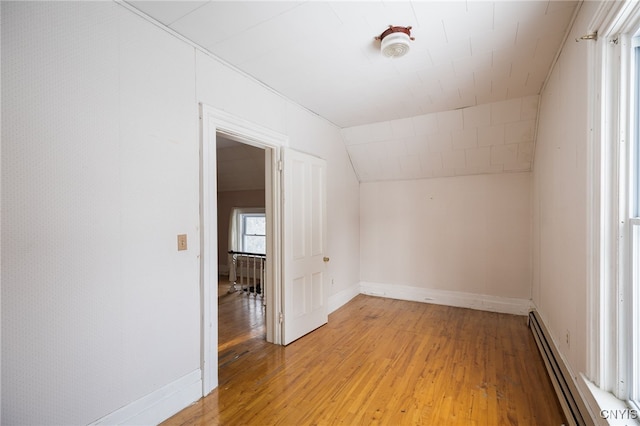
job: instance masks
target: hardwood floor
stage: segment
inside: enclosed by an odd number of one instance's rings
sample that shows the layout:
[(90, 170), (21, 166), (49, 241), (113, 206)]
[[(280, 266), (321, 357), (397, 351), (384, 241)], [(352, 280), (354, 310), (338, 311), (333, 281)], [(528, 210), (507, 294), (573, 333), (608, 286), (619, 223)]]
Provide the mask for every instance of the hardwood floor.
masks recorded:
[(219, 387), (208, 396), (166, 421), (164, 425), (296, 425), (329, 424), (439, 425), (559, 425), (564, 423), (560, 407), (524, 317), (360, 295), (329, 316), (329, 323), (286, 347), (265, 343), (261, 301), (237, 293), (220, 297)]

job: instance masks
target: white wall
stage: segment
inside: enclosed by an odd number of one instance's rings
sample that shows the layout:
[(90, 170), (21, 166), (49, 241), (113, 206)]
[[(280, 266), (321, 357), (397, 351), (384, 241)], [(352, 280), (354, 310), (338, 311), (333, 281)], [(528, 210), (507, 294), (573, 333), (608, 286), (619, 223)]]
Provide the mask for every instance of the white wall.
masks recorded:
[(531, 269), (531, 175), (526, 173), (493, 174), (420, 180), (365, 183), (361, 184), (361, 280), (367, 282), (522, 299), (530, 299)]
[(215, 76), (215, 78), (198, 78), (197, 83), (197, 97), (203, 102), (278, 132), (288, 135), (291, 148), (327, 159), (327, 198), (328, 228), (327, 255), (331, 260), (327, 265), (327, 272), (334, 283), (330, 291), (330, 296), (356, 286), (359, 278), (357, 260), (359, 256), (359, 215), (358, 204), (359, 184), (352, 167), (338, 129), (315, 115), (269, 91), (263, 89), (260, 85), (234, 72), (204, 53), (196, 51), (196, 68), (199, 76)]
[[(332, 260), (329, 268), (338, 289), (358, 283), (358, 219), (358, 184), (336, 128), (112, 2), (62, 3), (2, 3), (2, 252), (2, 424), (87, 424), (200, 369), (199, 280), (199, 157), (198, 102), (203, 102), (290, 136), (291, 146), (328, 159), (329, 244)], [(189, 251), (176, 251), (176, 234), (188, 233)]]
[[(198, 125), (194, 91), (193, 49), (112, 3), (3, 3), (2, 24), (3, 134), (2, 334), (3, 424), (81, 424), (94, 420), (198, 368), (199, 364), (198, 205)], [(190, 251), (176, 252), (176, 234), (188, 233)]]
[[(587, 284), (587, 232), (586, 173), (587, 167), (586, 150), (589, 133), (588, 108), (593, 95), (589, 83), (590, 66), (588, 60), (589, 41), (576, 43), (574, 39), (590, 32), (588, 25), (598, 3), (585, 2), (542, 95), (533, 172), (534, 202), (534, 260), (533, 301), (574, 373), (586, 372)], [(566, 340), (567, 331), (570, 335), (569, 344)]]

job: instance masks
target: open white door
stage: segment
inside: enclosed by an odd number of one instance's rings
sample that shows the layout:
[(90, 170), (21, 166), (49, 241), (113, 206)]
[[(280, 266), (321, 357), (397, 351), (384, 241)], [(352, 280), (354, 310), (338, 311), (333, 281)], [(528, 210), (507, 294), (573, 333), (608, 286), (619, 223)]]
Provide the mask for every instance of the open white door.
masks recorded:
[(324, 271), (325, 267), (324, 262), (326, 239), (326, 162), (321, 159), (288, 149), (284, 153), (283, 186), (284, 199), (283, 220), (284, 237), (283, 274), (283, 344), (286, 345), (328, 322), (327, 294)]

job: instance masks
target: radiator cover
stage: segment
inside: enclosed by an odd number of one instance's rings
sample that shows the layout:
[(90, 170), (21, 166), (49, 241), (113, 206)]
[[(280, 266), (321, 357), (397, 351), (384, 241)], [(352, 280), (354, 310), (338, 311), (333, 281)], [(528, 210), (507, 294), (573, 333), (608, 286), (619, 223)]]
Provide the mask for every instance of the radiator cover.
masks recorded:
[(533, 335), (548, 372), (551, 381), (553, 385), (567, 421), (569, 425), (575, 425), (580, 426), (593, 424), (586, 405), (582, 399), (575, 383), (571, 375), (540, 316), (534, 309), (529, 314), (528, 322)]

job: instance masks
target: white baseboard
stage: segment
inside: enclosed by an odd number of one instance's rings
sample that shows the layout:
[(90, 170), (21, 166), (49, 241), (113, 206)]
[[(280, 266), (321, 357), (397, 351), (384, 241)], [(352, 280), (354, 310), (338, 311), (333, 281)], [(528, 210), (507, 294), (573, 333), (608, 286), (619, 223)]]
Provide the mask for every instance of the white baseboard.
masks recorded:
[(429, 303), (503, 313), (522, 315), (527, 315), (533, 306), (531, 300), (461, 292), (431, 289), (401, 285), (380, 283), (364, 282), (360, 282), (360, 293), (370, 295), (396, 299)]
[(120, 425), (124, 424), (153, 425), (160, 423), (188, 406), (202, 397), (202, 374), (200, 368), (167, 385), (111, 413), (90, 424), (92, 425)]
[(356, 284), (329, 297), (328, 300), (328, 313), (331, 313), (338, 309), (348, 302), (360, 293), (360, 285)]

